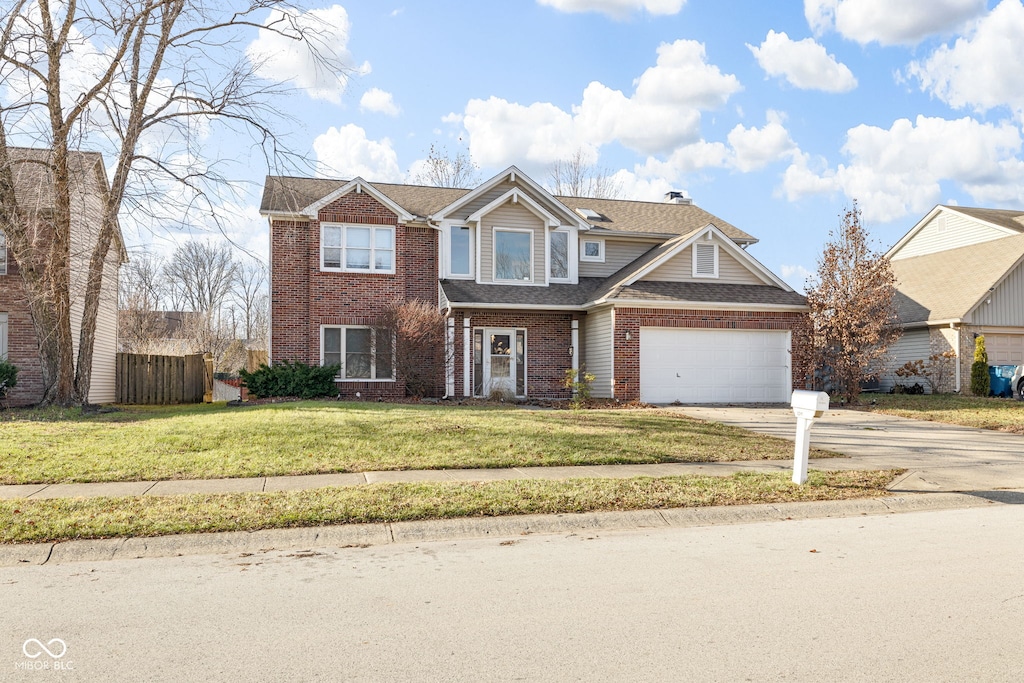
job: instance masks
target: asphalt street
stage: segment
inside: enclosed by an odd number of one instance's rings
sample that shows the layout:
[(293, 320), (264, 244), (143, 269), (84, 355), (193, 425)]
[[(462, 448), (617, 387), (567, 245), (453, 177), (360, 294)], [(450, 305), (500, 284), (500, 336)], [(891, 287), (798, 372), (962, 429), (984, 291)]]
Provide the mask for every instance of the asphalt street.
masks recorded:
[(971, 509), (848, 518), (781, 521), (728, 526), (651, 529), (313, 549), (0, 568), (0, 680), (173, 681), (195, 680), (536, 681), (1018, 681), (1024, 666), (1024, 506), (1003, 504)]

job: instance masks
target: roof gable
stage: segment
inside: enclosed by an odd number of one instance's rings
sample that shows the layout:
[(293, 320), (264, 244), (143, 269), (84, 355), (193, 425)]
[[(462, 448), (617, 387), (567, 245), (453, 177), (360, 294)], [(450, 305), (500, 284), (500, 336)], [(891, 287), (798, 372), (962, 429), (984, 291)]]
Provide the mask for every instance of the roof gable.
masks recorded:
[(491, 178), (446, 206), (432, 213), (430, 219), (441, 222), (462, 208), (505, 182), (518, 187), (520, 196), (530, 198), (536, 206), (548, 203), (550, 211), (545, 209), (549, 216), (555, 213), (563, 214), (556, 224), (573, 224), (584, 230), (590, 227), (588, 223), (515, 166), (510, 166), (506, 170)]
[(972, 208), (937, 205), (907, 232), (885, 255), (891, 260), (898, 260), (969, 245), (1024, 233), (1024, 211)]
[(316, 218), (322, 208), (353, 191), (360, 193), (365, 192), (397, 215), (400, 222), (410, 222), (416, 217), (359, 176), (308, 205), (299, 211), (300, 214), (312, 218)]

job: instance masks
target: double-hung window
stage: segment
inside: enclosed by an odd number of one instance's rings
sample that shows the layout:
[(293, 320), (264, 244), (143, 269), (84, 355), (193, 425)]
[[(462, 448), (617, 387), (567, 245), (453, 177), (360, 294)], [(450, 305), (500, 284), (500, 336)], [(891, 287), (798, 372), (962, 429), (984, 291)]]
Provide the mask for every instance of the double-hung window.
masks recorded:
[(343, 380), (394, 380), (393, 352), (390, 334), (371, 328), (365, 327), (323, 326), (322, 331), (322, 347), (321, 354), (323, 366), (340, 365), (339, 378)]
[(325, 223), (321, 225), (321, 269), (331, 271), (379, 273), (395, 273), (395, 228), (391, 226), (344, 225)]

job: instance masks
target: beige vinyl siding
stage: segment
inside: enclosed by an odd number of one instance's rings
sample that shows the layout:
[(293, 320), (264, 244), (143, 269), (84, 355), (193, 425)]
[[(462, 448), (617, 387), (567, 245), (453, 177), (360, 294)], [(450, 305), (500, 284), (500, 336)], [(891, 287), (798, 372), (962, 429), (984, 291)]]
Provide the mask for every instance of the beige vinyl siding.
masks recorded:
[(930, 388), (927, 381), (923, 378), (899, 378), (895, 376), (895, 371), (906, 363), (917, 360), (927, 360), (931, 354), (930, 349), (930, 334), (927, 328), (906, 329), (901, 338), (890, 348), (888, 369), (881, 378), (881, 387), (883, 391), (890, 391), (898, 379), (900, 384), (908, 384), (920, 383), (925, 386), (926, 392), (930, 394)]
[(1002, 238), (1008, 236), (1006, 232), (963, 216), (947, 212), (940, 212), (919, 231), (913, 238), (891, 257), (892, 261), (947, 250)]
[(117, 301), (119, 260), (120, 256), (117, 245), (112, 243), (105, 264), (101, 300), (97, 316), (96, 336), (94, 346), (92, 376), (89, 399), (90, 403), (113, 403), (116, 399), (116, 360), (118, 333), (118, 305)]
[[(1013, 327), (1024, 326), (1024, 266), (1018, 265), (1003, 282), (999, 284), (987, 299), (982, 301), (974, 310), (970, 316), (971, 323), (975, 325), (1004, 326), (1009, 326)], [(986, 303), (989, 298), (992, 303)]]
[[(657, 245), (656, 243), (636, 240), (629, 240), (605, 239), (605, 263), (599, 263), (579, 260), (579, 277), (607, 277), (615, 273)], [(582, 241), (596, 239), (584, 233), (580, 233), (580, 251), (582, 254)]]
[(649, 281), (668, 281), (672, 282), (692, 280), (707, 281), (712, 280), (719, 283), (761, 285), (766, 283), (738, 260), (719, 244), (718, 255), (719, 264), (718, 269), (719, 274), (718, 278), (694, 278), (692, 274), (692, 246), (687, 248), (671, 259), (657, 268), (642, 279)]
[(584, 369), (594, 375), (595, 379), (591, 386), (592, 396), (599, 398), (613, 398), (613, 331), (614, 327), (613, 308), (608, 307), (599, 311), (588, 313), (584, 320)]
[(479, 196), (470, 202), (459, 208), (454, 212), (446, 217), (448, 219), (465, 221), (470, 216), (486, 206), (500, 197), (510, 190), (519, 186), (505, 181)]
[(545, 227), (543, 221), (529, 210), (518, 204), (508, 203), (483, 216), (481, 222), (480, 248), (481, 282), (494, 282), (493, 257), (493, 242), (494, 228), (527, 229), (533, 231), (533, 262), (532, 266), (533, 284), (543, 284), (545, 280)]

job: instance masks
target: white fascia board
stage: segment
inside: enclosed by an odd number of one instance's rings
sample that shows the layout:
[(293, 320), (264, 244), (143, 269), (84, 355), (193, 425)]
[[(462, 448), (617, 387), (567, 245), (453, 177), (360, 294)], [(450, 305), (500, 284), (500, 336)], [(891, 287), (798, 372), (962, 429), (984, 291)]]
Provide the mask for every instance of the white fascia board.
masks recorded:
[(520, 203), (537, 216), (544, 220), (546, 227), (558, 227), (561, 223), (556, 217), (546, 210), (530, 197), (517, 188), (513, 188), (467, 218), (467, 222), (479, 223), (484, 216), (510, 201), (514, 203)]
[(792, 288), (749, 254), (746, 250), (742, 249), (713, 223), (709, 223), (707, 226), (683, 236), (685, 239), (640, 271), (619, 286), (629, 286), (648, 274), (709, 233), (718, 238), (719, 245), (723, 247), (736, 259), (747, 266), (753, 272), (761, 277), (765, 284), (777, 286), (785, 291), (793, 292)]
[(309, 221), (310, 217), (306, 215), (298, 213), (294, 213), (274, 211), (260, 211), (260, 215), (267, 217), (270, 221), (277, 220), (286, 220), (295, 221), (293, 220)]
[(450, 307), (453, 309), (469, 309), (506, 310), (579, 311), (584, 310), (584, 306), (578, 305), (555, 305), (533, 304), (515, 304), (493, 303), (463, 303), (450, 301)]
[(353, 191), (360, 193), (364, 191), (396, 214), (399, 222), (406, 223), (412, 222), (416, 217), (379, 191), (369, 183), (360, 177), (356, 177), (345, 185), (301, 210), (302, 215), (315, 219), (323, 207)]
[(895, 244), (885, 253), (885, 257), (890, 259), (904, 246), (931, 220), (942, 211), (944, 207), (937, 205), (931, 210), (920, 220)]
[(640, 308), (713, 311), (723, 310), (730, 311), (775, 312), (806, 312), (810, 309), (805, 305), (779, 304), (755, 304), (731, 302), (704, 302), (678, 301), (655, 301), (643, 299), (636, 300), (604, 298), (600, 300), (585, 303), (582, 307), (589, 309), (609, 304), (617, 308)]
[[(500, 173), (492, 177), (474, 189), (432, 215), (431, 219), (437, 221), (443, 220), (446, 216), (466, 204), (471, 202), (507, 179), (514, 183), (520, 183), (536, 194), (544, 197), (562, 209), (575, 225), (581, 229), (590, 230), (590, 225), (558, 200), (546, 190), (514, 165), (512, 165)], [(557, 226), (561, 221), (556, 221)]]

